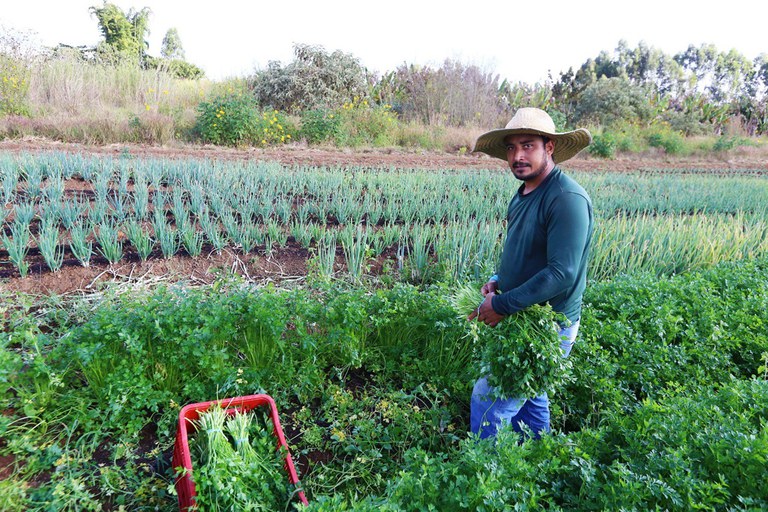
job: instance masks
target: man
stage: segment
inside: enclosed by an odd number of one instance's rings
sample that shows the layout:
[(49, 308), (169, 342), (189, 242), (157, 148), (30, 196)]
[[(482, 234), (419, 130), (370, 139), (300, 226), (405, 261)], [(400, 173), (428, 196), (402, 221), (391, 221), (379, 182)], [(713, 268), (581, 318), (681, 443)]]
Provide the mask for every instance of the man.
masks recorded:
[[(497, 273), (480, 289), (485, 298), (479, 308), (468, 317), (495, 326), (505, 318), (534, 304), (549, 303), (554, 310), (565, 315), (571, 324), (561, 326), (561, 347), (566, 358), (576, 338), (579, 326), (582, 297), (586, 284), (587, 263), (593, 226), (593, 215), (590, 197), (578, 183), (563, 173), (558, 164), (572, 157), (591, 143), (591, 135), (585, 128), (558, 134), (550, 115), (536, 108), (520, 108), (504, 129), (488, 132), (479, 137), (473, 149), (507, 161), (512, 172), (522, 183), (509, 205), (507, 215), (507, 233)], [(503, 425), (510, 423), (521, 433), (526, 425), (536, 437), (550, 430), (549, 400), (546, 394), (530, 399), (494, 400), (488, 396), (491, 390), (486, 379), (482, 378), (475, 384), (471, 401), (471, 430), (483, 438), (495, 435)]]

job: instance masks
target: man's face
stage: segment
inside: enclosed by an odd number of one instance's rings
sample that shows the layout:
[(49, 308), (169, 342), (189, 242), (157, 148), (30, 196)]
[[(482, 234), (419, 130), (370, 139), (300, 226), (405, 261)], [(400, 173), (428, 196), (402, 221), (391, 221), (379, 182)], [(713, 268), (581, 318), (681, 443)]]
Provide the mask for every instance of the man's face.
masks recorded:
[(517, 179), (524, 181), (534, 181), (538, 178), (542, 178), (555, 166), (551, 157), (555, 144), (550, 140), (545, 143), (542, 136), (533, 134), (520, 134), (518, 135), (511, 135), (504, 139), (507, 150), (507, 158), (510, 168)]

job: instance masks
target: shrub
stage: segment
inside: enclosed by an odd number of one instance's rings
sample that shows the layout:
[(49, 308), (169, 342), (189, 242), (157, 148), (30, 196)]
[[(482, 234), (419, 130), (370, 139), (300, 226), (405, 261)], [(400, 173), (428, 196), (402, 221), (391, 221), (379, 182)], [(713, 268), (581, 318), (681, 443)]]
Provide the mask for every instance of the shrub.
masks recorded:
[(443, 126), (425, 125), (415, 122), (409, 122), (407, 123), (400, 123), (397, 132), (397, 145), (409, 148), (416, 147), (430, 150), (443, 149), (446, 145), (445, 141), (447, 133), (447, 129)]
[(663, 128), (647, 134), (647, 139), (650, 146), (661, 148), (669, 155), (677, 155), (683, 153), (685, 145), (683, 136), (679, 133), (668, 129)]
[(339, 130), (340, 119), (332, 110), (324, 109), (314, 109), (305, 111), (301, 115), (301, 127), (299, 135), (310, 143), (319, 143), (333, 140), (337, 137)]
[(328, 54), (323, 47), (299, 44), (294, 46), (295, 61), (283, 67), (279, 62), (271, 61), (266, 70), (257, 71), (249, 82), (255, 96), (261, 104), (293, 113), (308, 109), (334, 107), (354, 97), (367, 95), (367, 72), (353, 55), (338, 51)]
[(617, 144), (616, 139), (611, 133), (606, 132), (602, 134), (597, 134), (593, 137), (593, 141), (589, 148), (589, 154), (603, 158), (614, 158)]
[(508, 96), (515, 94), (523, 95), (529, 91), (524, 92), (506, 82), (500, 85), (498, 75), (488, 72), (478, 66), (464, 63), (447, 58), (439, 68), (402, 64), (393, 75), (387, 75), (383, 79), (389, 81), (385, 90), (380, 87), (380, 101), (397, 105), (403, 120), (416, 121), (429, 125), (436, 124), (440, 125), (469, 126), (493, 122), (499, 116), (506, 121), (507, 115), (504, 104), (499, 97), (503, 89)]
[(733, 136), (729, 136), (721, 135), (714, 143), (712, 149), (717, 152), (721, 152), (728, 151), (741, 146), (751, 145), (751, 142), (747, 139), (743, 137)]
[(29, 111), (26, 101), (27, 94), (29, 87), (29, 70), (26, 65), (22, 61), (0, 54), (0, 115), (18, 115), (29, 116)]
[(288, 142), (292, 138), (286, 117), (277, 110), (261, 112), (254, 98), (241, 92), (228, 92), (207, 102), (203, 102), (199, 105), (196, 129), (202, 139), (215, 144), (235, 146), (249, 143), (265, 145)]
[(579, 101), (576, 105), (574, 114), (576, 122), (598, 124), (605, 127), (614, 127), (621, 126), (628, 119), (636, 119), (642, 123), (647, 123), (653, 116), (646, 89), (631, 83), (626, 79), (617, 77), (607, 78), (603, 77), (596, 82), (588, 86), (581, 95)]
[(360, 101), (357, 97), (351, 102), (345, 103), (338, 111), (338, 116), (340, 120), (339, 129), (334, 138), (338, 146), (359, 146), (368, 144), (376, 146), (386, 146), (395, 144), (395, 131), (397, 127), (397, 118), (388, 105), (370, 107), (366, 100)]
[(639, 152), (647, 148), (647, 144), (645, 140), (641, 135), (641, 131), (637, 126), (631, 125), (614, 134), (616, 142), (616, 148), (618, 152)]
[(216, 144), (231, 145), (239, 145), (252, 139), (258, 122), (259, 114), (256, 102), (253, 98), (245, 94), (238, 92), (218, 96), (207, 102), (201, 102), (198, 108), (198, 116), (196, 128), (203, 140)]

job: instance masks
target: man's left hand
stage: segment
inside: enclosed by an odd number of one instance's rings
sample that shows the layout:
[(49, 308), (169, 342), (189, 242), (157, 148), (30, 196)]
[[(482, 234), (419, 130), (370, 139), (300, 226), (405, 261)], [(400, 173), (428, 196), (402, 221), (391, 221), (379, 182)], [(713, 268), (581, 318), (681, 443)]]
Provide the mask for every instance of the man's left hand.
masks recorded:
[(493, 293), (488, 293), (485, 298), (476, 311), (472, 312), (468, 317), (470, 321), (476, 318), (477, 320), (486, 324), (494, 328), (505, 316), (496, 313), (492, 306), (492, 299), (494, 295)]

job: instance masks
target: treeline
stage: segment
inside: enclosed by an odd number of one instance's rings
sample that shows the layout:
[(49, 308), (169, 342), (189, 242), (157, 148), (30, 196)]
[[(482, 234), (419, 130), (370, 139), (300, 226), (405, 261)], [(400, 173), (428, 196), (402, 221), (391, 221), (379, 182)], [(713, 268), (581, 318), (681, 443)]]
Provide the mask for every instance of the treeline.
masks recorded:
[(350, 53), (335, 52), (329, 55), (320, 47), (296, 44), (294, 61), (285, 66), (273, 61), (266, 69), (256, 71), (249, 79), (250, 88), (260, 103), (288, 111), (298, 111), (340, 104), (353, 96), (370, 99), (374, 104), (389, 104), (402, 120), (456, 126), (496, 126), (520, 106), (537, 106), (559, 114), (574, 123), (610, 128), (632, 125), (649, 126), (655, 123), (665, 123), (686, 135), (721, 133), (730, 124), (735, 124), (748, 136), (764, 134), (768, 128), (766, 97), (768, 90), (768, 54), (763, 54), (751, 61), (736, 51), (722, 52), (712, 45), (690, 46), (684, 51), (671, 56), (642, 42), (634, 49), (621, 40), (613, 53), (603, 52), (578, 67), (562, 72), (557, 80), (551, 78), (544, 83), (530, 84), (510, 80), (476, 66), (448, 59), (439, 67), (404, 64), (379, 76), (369, 74)]
[(135, 142), (141, 143), (196, 142), (231, 145), (271, 145), (300, 140), (313, 144), (400, 146), (469, 151), (477, 134), (489, 128), (503, 126), (519, 106), (546, 108), (562, 130), (576, 125), (589, 127), (596, 136), (591, 153), (608, 158), (618, 151), (641, 151), (652, 145), (668, 153), (687, 152), (685, 137), (708, 136), (710, 142), (697, 149), (729, 149), (768, 132), (768, 53), (751, 60), (736, 51), (723, 52), (711, 45), (692, 46), (672, 56), (642, 42), (633, 48), (621, 40), (614, 52), (605, 52), (542, 83), (527, 84), (476, 66), (447, 58), (441, 65), (404, 64), (383, 73), (371, 72), (352, 54), (306, 44), (295, 44), (292, 62), (273, 62), (247, 75), (217, 82), (205, 79), (201, 69), (186, 61), (178, 30), (167, 31), (159, 58), (147, 54), (148, 9), (124, 11), (106, 1), (102, 7), (91, 7), (104, 39), (94, 47), (31, 48), (23, 34), (0, 27), (0, 137), (43, 136), (59, 140), (92, 143)]

